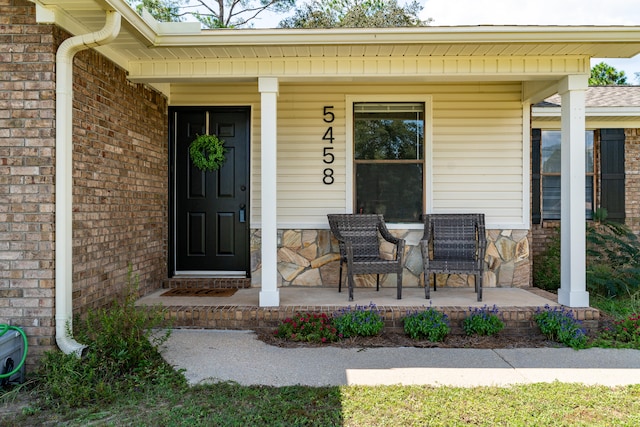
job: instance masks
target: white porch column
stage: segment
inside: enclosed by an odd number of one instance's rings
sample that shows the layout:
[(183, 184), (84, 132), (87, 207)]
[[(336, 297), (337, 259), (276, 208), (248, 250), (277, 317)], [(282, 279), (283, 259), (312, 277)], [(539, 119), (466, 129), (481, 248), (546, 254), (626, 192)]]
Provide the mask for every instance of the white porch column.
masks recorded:
[(259, 78), (258, 83), (261, 96), (261, 221), (262, 225), (261, 242), (261, 258), (262, 268), (261, 277), (262, 281), (259, 302), (260, 307), (279, 306), (278, 274), (277, 269), (277, 165), (277, 98), (279, 87), (278, 78)]
[(570, 307), (589, 307), (589, 296), (586, 290), (586, 276), (585, 197), (585, 92), (588, 86), (588, 76), (582, 75), (572, 75), (564, 78), (560, 83), (558, 92), (561, 96), (561, 252), (561, 286), (558, 292), (558, 303)]

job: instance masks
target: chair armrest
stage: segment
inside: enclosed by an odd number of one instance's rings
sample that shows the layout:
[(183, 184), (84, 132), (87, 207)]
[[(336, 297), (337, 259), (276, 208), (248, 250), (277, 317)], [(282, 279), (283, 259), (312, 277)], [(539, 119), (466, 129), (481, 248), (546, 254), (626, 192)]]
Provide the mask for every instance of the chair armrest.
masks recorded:
[(487, 241), (486, 236), (486, 231), (484, 221), (479, 221), (478, 228), (478, 260), (480, 263), (484, 262), (484, 257), (485, 257)]
[(394, 236), (390, 233), (382, 217), (383, 216), (379, 216), (378, 228), (381, 235), (385, 240), (396, 245), (398, 245), (401, 239)]
[(401, 238), (398, 238), (392, 235), (386, 226), (383, 218), (380, 214), (379, 218), (378, 227), (379, 231), (384, 240), (395, 245), (396, 247), (396, 258), (401, 264), (404, 256), (405, 240)]
[(330, 227), (330, 229), (335, 238), (340, 242), (344, 243), (346, 239), (342, 236), (340, 232), (340, 228), (336, 223), (337, 220), (333, 219), (334, 215), (329, 214), (328, 216), (328, 220)]

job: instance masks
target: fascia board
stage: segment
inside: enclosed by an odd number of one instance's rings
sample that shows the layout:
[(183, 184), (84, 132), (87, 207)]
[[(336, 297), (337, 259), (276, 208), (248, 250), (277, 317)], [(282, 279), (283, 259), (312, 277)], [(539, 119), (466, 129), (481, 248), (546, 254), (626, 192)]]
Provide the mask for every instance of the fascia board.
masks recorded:
[[(200, 30), (199, 23), (159, 23), (148, 14), (141, 16), (124, 0), (85, 0), (88, 6), (120, 12), (124, 19), (123, 26), (146, 46), (165, 47), (212, 46), (314, 45), (413, 44), (505, 44), (518, 43), (536, 45), (541, 43), (556, 44), (592, 44), (592, 56), (599, 57), (603, 52), (615, 45), (617, 57), (631, 57), (640, 52), (640, 26), (471, 26), (394, 28), (304, 29), (230, 29)], [(65, 0), (30, 0), (49, 8), (65, 8)], [(73, 19), (71, 10), (69, 19)]]
[(379, 44), (434, 44), (441, 43), (460, 44), (525, 43), (529, 44), (544, 43), (562, 44), (567, 43), (590, 43), (599, 45), (607, 43), (632, 44), (637, 47), (630, 47), (630, 57), (640, 52), (640, 27), (485, 27), (429, 27), (407, 28), (351, 29), (228, 29), (204, 30), (198, 34), (176, 34), (164, 37), (159, 37), (157, 46), (167, 47), (171, 46), (248, 45), (320, 45)]
[[(193, 23), (162, 23), (156, 20), (145, 10), (142, 17), (124, 0), (98, 0), (109, 6), (113, 9), (121, 13), (125, 21), (129, 24), (133, 33), (145, 46), (156, 46), (159, 33), (170, 28), (169, 34), (182, 33), (193, 34)], [(200, 24), (195, 22), (199, 29)]]

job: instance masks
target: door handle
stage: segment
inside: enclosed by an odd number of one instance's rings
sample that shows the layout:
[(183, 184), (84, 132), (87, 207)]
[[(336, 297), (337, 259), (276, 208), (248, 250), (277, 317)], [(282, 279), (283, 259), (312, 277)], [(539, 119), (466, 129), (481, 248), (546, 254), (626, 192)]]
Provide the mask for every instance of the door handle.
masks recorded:
[(246, 206), (245, 204), (241, 204), (240, 206), (239, 215), (239, 222), (241, 223), (245, 223), (246, 221)]

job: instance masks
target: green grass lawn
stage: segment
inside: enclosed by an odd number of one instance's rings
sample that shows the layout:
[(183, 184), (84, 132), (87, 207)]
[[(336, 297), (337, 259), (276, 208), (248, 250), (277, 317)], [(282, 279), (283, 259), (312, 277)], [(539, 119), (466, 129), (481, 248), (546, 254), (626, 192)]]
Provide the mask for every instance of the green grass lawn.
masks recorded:
[(159, 389), (142, 394), (133, 391), (107, 406), (94, 406), (62, 411), (41, 411), (32, 406), (15, 417), (4, 417), (0, 425), (58, 425), (81, 426), (89, 425), (192, 426), (413, 426), (437, 425), (572, 426), (578, 425), (593, 426), (640, 426), (640, 385), (612, 388), (561, 383), (524, 385), (508, 387), (484, 387), (470, 388), (415, 386), (383, 386), (375, 387), (353, 386), (331, 387), (248, 387), (227, 383), (170, 390)]
[[(95, 338), (91, 355), (82, 360), (56, 352), (46, 356), (41, 370), (33, 375), (28, 384), (0, 393), (0, 426), (319, 426), (436, 426), (440, 425), (569, 426), (640, 426), (640, 384), (615, 388), (558, 383), (474, 388), (415, 386), (270, 387), (249, 387), (231, 383), (221, 383), (189, 387), (182, 374), (171, 369), (149, 345), (146, 319), (126, 304), (119, 309), (97, 313), (102, 325), (115, 326), (107, 329), (115, 332), (112, 336), (101, 332)], [(595, 299), (595, 305), (616, 318), (624, 318), (640, 312), (637, 298), (622, 302)], [(139, 333), (122, 333), (126, 318), (131, 332)], [(603, 346), (615, 346), (615, 342), (603, 341)], [(122, 340), (122, 336), (131, 337), (129, 343)]]

